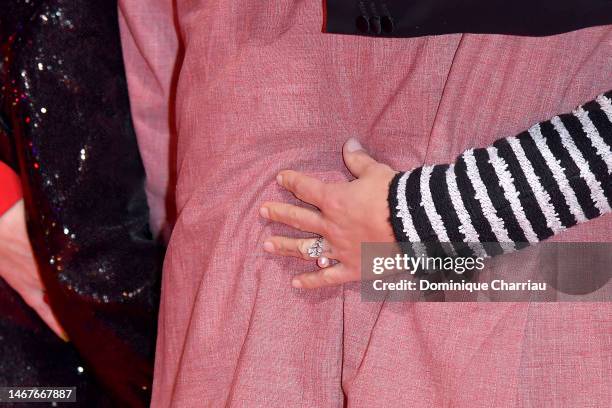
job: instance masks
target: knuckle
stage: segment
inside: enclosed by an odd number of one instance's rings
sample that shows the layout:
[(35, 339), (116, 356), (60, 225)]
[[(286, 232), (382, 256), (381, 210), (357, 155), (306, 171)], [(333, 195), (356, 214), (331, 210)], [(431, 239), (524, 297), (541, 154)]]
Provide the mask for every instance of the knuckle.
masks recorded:
[(283, 176), (283, 184), (285, 188), (291, 191), (295, 190), (294, 189), (294, 185), (295, 183), (291, 175), (287, 174), (288, 175)]
[(290, 170), (286, 171), (282, 174), (283, 180), (286, 185), (293, 185), (295, 182), (296, 178), (296, 174), (294, 171)]
[(323, 282), (327, 285), (333, 285), (337, 283), (337, 277), (333, 271), (334, 270), (327, 269), (323, 269), (321, 272), (321, 278)]
[(301, 240), (298, 244), (298, 251), (304, 256), (308, 256), (308, 250), (310, 246), (310, 243), (306, 240)]
[(297, 179), (293, 181), (292, 189), (291, 189), (298, 197), (303, 196), (304, 182), (302, 181), (303, 180)]
[(318, 286), (316, 280), (315, 280), (311, 278), (303, 277), (305, 278), (301, 278), (300, 280), (304, 288), (311, 289), (315, 288)]
[(276, 249), (281, 252), (285, 252), (286, 251), (286, 247), (285, 243), (283, 239), (276, 239), (278, 240), (274, 240), (273, 243)]
[(365, 167), (366, 172), (374, 172), (380, 169), (381, 164), (375, 161), (371, 160), (369, 160)]
[(278, 215), (276, 206), (272, 205), (271, 205), (266, 206), (266, 207), (268, 211), (268, 215), (270, 219), (275, 221), (276, 220), (278, 219)]
[(298, 209), (294, 207), (291, 208), (287, 210), (287, 218), (293, 227), (294, 227), (300, 230), (303, 223), (303, 221), (300, 216), (300, 213)]
[(328, 237), (328, 241), (340, 246), (343, 246), (344, 229), (339, 226), (335, 223), (328, 223), (326, 226), (326, 236)]
[(343, 211), (343, 203), (344, 205), (342, 198), (336, 194), (327, 194), (324, 200), (325, 206), (326, 211), (330, 213), (338, 213)]
[(368, 160), (361, 163), (361, 173), (359, 177), (357, 178), (360, 178), (371, 173), (373, 170), (373, 163), (370, 161)]
[(318, 226), (320, 230), (321, 235), (327, 238), (328, 237), (330, 236), (330, 222), (324, 219), (320, 219)]

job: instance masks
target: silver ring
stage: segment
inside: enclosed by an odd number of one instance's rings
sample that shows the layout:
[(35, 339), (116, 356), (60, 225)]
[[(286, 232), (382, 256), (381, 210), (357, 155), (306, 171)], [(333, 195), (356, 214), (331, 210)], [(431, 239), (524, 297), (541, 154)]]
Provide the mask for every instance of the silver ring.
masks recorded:
[(318, 258), (322, 255), (324, 246), (324, 237), (320, 237), (315, 240), (315, 241), (308, 249), (308, 255), (312, 258)]

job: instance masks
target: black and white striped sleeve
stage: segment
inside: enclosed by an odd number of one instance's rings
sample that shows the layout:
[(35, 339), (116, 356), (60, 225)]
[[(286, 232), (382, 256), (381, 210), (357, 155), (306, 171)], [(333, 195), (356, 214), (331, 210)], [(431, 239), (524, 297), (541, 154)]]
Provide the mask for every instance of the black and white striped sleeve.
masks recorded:
[(512, 251), (543, 240), (567, 228), (610, 212), (612, 204), (612, 90), (579, 107), (571, 113), (557, 116), (548, 121), (539, 123), (517, 136), (497, 140), (491, 147), (465, 150), (452, 164), (424, 166), (398, 174), (392, 180), (389, 191), (390, 220), (397, 241), (422, 245), (422, 252), (429, 252), (430, 244), (448, 242), (445, 252), (490, 256)]

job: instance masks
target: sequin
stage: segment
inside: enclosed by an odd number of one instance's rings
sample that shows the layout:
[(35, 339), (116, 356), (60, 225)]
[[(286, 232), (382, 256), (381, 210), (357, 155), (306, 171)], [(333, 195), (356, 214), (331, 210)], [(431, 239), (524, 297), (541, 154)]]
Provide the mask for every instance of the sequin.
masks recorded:
[[(35, 319), (26, 327), (36, 327), (36, 333), (31, 335), (7, 326), (0, 315), (0, 384), (37, 384), (40, 379), (77, 386), (82, 396), (76, 406), (123, 406), (127, 404), (109, 402), (108, 394), (147, 406), (150, 393), (158, 295), (156, 289), (161, 267), (160, 250), (147, 232), (148, 215), (143, 186), (144, 174), (130, 120), (127, 90), (122, 63), (116, 3), (85, 0), (14, 0), (3, 3), (0, 15), (0, 83), (2, 87), (0, 121), (9, 123), (10, 133), (0, 133), (0, 159), (14, 164), (21, 162), (28, 188), (25, 194), (32, 242), (37, 251), (40, 272), (52, 304), (74, 344), (87, 344), (88, 348), (77, 350), (72, 344), (65, 344)], [(104, 390), (89, 372), (110, 373), (103, 383), (113, 391)], [(0, 296), (10, 296), (11, 291), (0, 279)], [(10, 305), (24, 304), (18, 299), (10, 298)], [(18, 157), (2, 156), (6, 152), (16, 152)], [(54, 372), (49, 372), (47, 364), (53, 364)], [(34, 352), (24, 353), (27, 344)], [(121, 376), (113, 377), (112, 372), (121, 372)]]

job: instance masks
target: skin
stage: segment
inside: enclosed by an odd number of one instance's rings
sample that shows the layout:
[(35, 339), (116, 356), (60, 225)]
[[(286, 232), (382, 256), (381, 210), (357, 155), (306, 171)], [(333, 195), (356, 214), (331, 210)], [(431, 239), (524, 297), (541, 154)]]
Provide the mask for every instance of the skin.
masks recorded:
[[(296, 276), (292, 281), (293, 287), (309, 289), (339, 285), (361, 279), (361, 242), (395, 242), (393, 231), (388, 221), (389, 211), (387, 200), (389, 185), (396, 172), (388, 166), (378, 162), (371, 157), (356, 139), (351, 138), (343, 146), (343, 158), (346, 166), (355, 177), (352, 181), (337, 183), (326, 183), (296, 171), (286, 170), (279, 173), (277, 177), (278, 184), (293, 193), (299, 200), (317, 207), (319, 211), (281, 202), (265, 202), (260, 209), (260, 215), (269, 220), (283, 223), (299, 230), (313, 233), (326, 238), (322, 256), (338, 261), (333, 265)], [(308, 254), (308, 249), (317, 238), (301, 239), (279, 236), (271, 236), (264, 242), (263, 249), (270, 253), (282, 256), (291, 256), (314, 262)]]
[(0, 217), (0, 278), (4, 279), (58, 336), (68, 342), (68, 337), (57, 320), (45, 298), (45, 290), (39, 275), (32, 248), (28, 236), (26, 228), (24, 204), (22, 199)]

